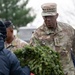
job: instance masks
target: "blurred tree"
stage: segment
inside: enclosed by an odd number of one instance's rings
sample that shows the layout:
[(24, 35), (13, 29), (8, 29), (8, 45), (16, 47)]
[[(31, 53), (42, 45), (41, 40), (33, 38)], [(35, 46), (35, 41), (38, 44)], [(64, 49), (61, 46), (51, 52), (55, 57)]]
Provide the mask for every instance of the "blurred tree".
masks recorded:
[[(14, 24), (16, 28), (18, 27), (25, 26), (29, 23), (33, 21), (34, 20), (36, 16), (33, 11), (32, 8), (27, 8), (26, 5), (28, 4), (29, 0), (23, 0), (23, 3), (22, 0), (0, 0), (0, 18), (4, 20), (11, 20)], [(33, 15), (30, 13), (33, 12)]]

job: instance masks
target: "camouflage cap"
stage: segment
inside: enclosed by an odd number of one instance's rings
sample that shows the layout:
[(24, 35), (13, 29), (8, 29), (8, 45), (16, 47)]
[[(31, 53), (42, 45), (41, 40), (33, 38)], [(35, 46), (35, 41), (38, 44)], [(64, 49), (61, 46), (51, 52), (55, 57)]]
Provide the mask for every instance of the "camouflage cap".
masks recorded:
[(52, 15), (56, 15), (57, 11), (57, 4), (55, 3), (46, 3), (41, 6), (41, 7), (43, 11), (42, 12), (42, 16), (47, 16)]

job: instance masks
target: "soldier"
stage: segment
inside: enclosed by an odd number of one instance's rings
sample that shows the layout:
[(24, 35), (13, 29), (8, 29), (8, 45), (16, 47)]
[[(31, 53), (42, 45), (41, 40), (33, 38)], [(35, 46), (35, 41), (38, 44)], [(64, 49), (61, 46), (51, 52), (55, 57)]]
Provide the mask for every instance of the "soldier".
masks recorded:
[(44, 45), (48, 46), (59, 53), (60, 55), (60, 60), (62, 64), (63, 72), (64, 70), (64, 75), (75, 75), (75, 69), (71, 58), (71, 54), (70, 52), (72, 44), (72, 38), (74, 34), (74, 29), (69, 25), (65, 23), (59, 22), (57, 20), (58, 15), (57, 11), (57, 7), (56, 3), (46, 3), (41, 6), (41, 7), (43, 11), (42, 12), (42, 16), (44, 20), (44, 22), (42, 26), (41, 26), (34, 32), (30, 41), (30, 45), (35, 46), (40, 45), (38, 44), (43, 45)]
[(13, 23), (10, 21), (5, 21), (4, 24), (5, 22), (7, 33), (7, 37), (5, 42), (5, 46), (6, 48), (14, 51), (14, 50), (23, 48), (25, 45), (28, 45), (28, 43), (22, 40), (13, 34)]

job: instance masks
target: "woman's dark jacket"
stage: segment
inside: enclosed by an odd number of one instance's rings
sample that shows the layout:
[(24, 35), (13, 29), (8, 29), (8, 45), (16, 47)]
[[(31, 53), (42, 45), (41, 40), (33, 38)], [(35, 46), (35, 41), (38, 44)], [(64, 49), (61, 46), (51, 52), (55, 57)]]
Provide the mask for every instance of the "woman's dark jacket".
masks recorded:
[(30, 75), (30, 71), (29, 67), (25, 66), (27, 67), (21, 68), (20, 63), (15, 55), (16, 54), (14, 54), (10, 51), (6, 49), (4, 49), (4, 42), (2, 38), (0, 36), (0, 75)]

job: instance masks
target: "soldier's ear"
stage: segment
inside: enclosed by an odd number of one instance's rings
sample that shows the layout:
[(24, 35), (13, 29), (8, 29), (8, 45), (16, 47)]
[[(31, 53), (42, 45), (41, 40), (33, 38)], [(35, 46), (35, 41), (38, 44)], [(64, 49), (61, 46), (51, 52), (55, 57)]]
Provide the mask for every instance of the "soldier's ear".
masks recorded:
[(59, 14), (57, 12), (56, 17), (57, 19)]
[(11, 27), (10, 29), (13, 34), (13, 29)]
[(42, 16), (43, 18), (44, 20), (44, 16)]
[(42, 16), (44, 21), (45, 21), (45, 16)]

